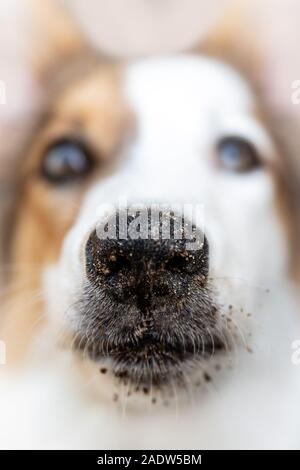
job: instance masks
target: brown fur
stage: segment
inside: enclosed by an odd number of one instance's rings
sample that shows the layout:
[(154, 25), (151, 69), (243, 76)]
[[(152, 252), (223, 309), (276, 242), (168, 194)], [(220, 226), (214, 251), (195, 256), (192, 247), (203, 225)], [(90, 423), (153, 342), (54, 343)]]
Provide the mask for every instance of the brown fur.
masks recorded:
[[(40, 290), (42, 268), (57, 260), (65, 234), (71, 226), (80, 208), (81, 201), (94, 178), (98, 179), (107, 174), (116, 163), (117, 151), (131, 128), (132, 121), (126, 104), (123, 100), (120, 85), (121, 71), (118, 67), (107, 65), (98, 68), (69, 85), (64, 92), (59, 93), (41, 126), (36, 131), (36, 137), (25, 155), (20, 169), (19, 194), (17, 199), (10, 245), (11, 254), (10, 261), (13, 266), (20, 267), (10, 278), (9, 283), (22, 286), (14, 295), (14, 303), (7, 309), (2, 337), (7, 341), (10, 361), (23, 355), (31, 339), (30, 332), (34, 324), (38, 324), (42, 309), (41, 300), (25, 307), (24, 297)], [(80, 136), (90, 150), (96, 165), (93, 174), (81, 183), (65, 188), (57, 188), (44, 180), (41, 174), (41, 164), (43, 156), (51, 143), (69, 136)]]
[(85, 52), (87, 45), (81, 36), (80, 31), (75, 22), (58, 4), (56, 0), (28, 0), (26, 7), (26, 17), (27, 37), (25, 38), (25, 51), (27, 59), (31, 66), (35, 71), (35, 76), (40, 80), (44, 81), (52, 68), (62, 64), (69, 59)]

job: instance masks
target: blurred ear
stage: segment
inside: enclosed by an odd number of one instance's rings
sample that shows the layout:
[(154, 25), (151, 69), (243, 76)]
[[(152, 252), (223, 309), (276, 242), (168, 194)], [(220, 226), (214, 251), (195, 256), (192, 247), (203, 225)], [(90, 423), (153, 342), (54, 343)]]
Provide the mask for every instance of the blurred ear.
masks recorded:
[(0, 106), (0, 133), (2, 126), (24, 114), (32, 112), (32, 107), (42, 94), (44, 85), (54, 69), (67, 62), (84, 51), (85, 43), (77, 26), (70, 15), (60, 7), (58, 0), (9, 0), (0, 4), (0, 78), (6, 89), (6, 103)]
[[(27, 125), (33, 118), (47, 92), (47, 82), (57, 68), (83, 53), (86, 45), (79, 30), (69, 14), (61, 8), (57, 0), (9, 0), (0, 4), (0, 78), (2, 86), (5, 90), (5, 103), (0, 104), (0, 127), (1, 153), (0, 178), (3, 168), (3, 158), (12, 151), (18, 139), (19, 132), (22, 134)], [(7, 139), (8, 132), (13, 132), (15, 138)]]
[(80, 31), (71, 15), (60, 6), (56, 0), (27, 0), (26, 5), (25, 19), (26, 27), (25, 34), (26, 48), (25, 53), (29, 63), (37, 77), (43, 79), (52, 68), (58, 66), (83, 51), (85, 44)]
[(261, 6), (262, 2), (258, 0), (227, 0), (227, 6), (224, 10), (224, 14), (211, 32), (200, 45), (201, 52), (219, 59), (234, 66), (236, 68), (250, 79), (258, 80), (262, 79), (264, 56), (264, 50), (261, 44), (260, 35), (260, 29), (262, 25), (260, 20)]
[[(0, 4), (0, 79), (5, 82), (7, 90), (7, 101), (6, 106), (0, 108), (0, 118), (13, 114), (16, 106), (26, 101), (27, 95), (33, 92), (34, 87), (43, 85), (54, 68), (82, 53), (86, 45), (79, 29), (69, 13), (61, 7), (57, 0), (9, 0)], [(21, 94), (24, 89), (24, 95)]]

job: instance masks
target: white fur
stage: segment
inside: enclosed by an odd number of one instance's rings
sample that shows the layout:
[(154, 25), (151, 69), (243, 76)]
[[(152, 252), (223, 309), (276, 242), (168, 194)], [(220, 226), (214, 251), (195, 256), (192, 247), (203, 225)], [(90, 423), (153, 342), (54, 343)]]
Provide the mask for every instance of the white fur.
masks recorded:
[[(7, 386), (7, 393), (14, 389), (10, 404), (3, 412), (8, 426), (3, 430), (2, 446), (77, 448), (299, 448), (297, 426), (299, 415), (299, 369), (291, 363), (291, 345), (299, 330), (300, 318), (292, 289), (287, 280), (287, 238), (275, 206), (275, 187), (271, 175), (264, 169), (242, 175), (225, 173), (214, 165), (214, 146), (218, 139), (228, 133), (245, 136), (253, 142), (265, 158), (272, 158), (272, 140), (260, 123), (253, 117), (254, 98), (244, 81), (230, 68), (206, 58), (179, 56), (174, 58), (148, 59), (134, 63), (128, 67), (124, 81), (124, 91), (137, 119), (137, 133), (130, 147), (126, 149), (122, 163), (115, 174), (104, 181), (94, 184), (87, 194), (78, 219), (65, 240), (59, 263), (46, 271), (44, 284), (47, 310), (55, 329), (59, 324), (73, 328), (78, 320), (71, 306), (78, 297), (85, 280), (84, 245), (91, 230), (99, 220), (99, 206), (104, 203), (117, 203), (121, 197), (131, 203), (173, 202), (203, 204), (205, 213), (205, 230), (210, 244), (210, 274), (227, 316), (230, 303), (234, 306), (233, 320), (245, 342), (254, 350), (252, 354), (238, 343), (232, 370), (227, 369), (229, 362), (224, 358), (222, 372), (213, 375), (214, 380), (192, 394), (187, 403), (179, 397), (171, 400), (169, 406), (151, 405), (149, 398), (144, 401), (144, 411), (134, 405), (135, 396), (116, 405), (111, 398), (117, 387), (109, 377), (102, 378), (95, 367), (94, 383), (82, 383), (77, 375), (72, 354), (55, 350), (49, 331), (37, 346), (41, 357), (33, 362), (22, 381), (18, 380), (15, 387)], [(18, 431), (11, 416), (18, 410)], [(95, 382), (101, 391), (91, 398)]]

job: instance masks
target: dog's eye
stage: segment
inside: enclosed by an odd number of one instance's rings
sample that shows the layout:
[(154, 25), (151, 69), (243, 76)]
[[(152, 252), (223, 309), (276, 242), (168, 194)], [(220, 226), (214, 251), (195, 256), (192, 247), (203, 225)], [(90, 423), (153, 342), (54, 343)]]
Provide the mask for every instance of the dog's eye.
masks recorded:
[(218, 162), (221, 167), (227, 171), (243, 173), (244, 172), (250, 171), (260, 166), (261, 164), (258, 154), (256, 150), (252, 144), (246, 140), (242, 138), (232, 136), (234, 137), (225, 137), (218, 142), (217, 149), (217, 154)]
[(48, 180), (54, 183), (60, 184), (73, 181), (83, 177), (88, 174), (92, 167), (92, 160), (81, 144), (67, 140), (63, 140), (52, 145), (47, 151), (44, 157), (42, 165), (42, 175)]

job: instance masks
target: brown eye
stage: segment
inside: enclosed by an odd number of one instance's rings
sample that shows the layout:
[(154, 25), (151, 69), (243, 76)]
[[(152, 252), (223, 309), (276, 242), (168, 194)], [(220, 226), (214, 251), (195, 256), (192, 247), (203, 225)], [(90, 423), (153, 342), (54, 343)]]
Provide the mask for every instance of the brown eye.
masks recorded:
[(72, 142), (71, 140), (64, 140), (57, 142), (48, 149), (44, 157), (42, 165), (42, 175), (49, 181), (56, 184), (62, 184), (78, 180), (86, 176), (92, 168), (92, 160), (82, 145), (76, 142)]
[(235, 172), (239, 173), (248, 172), (257, 168), (261, 165), (260, 159), (256, 150), (252, 144), (243, 138), (237, 137), (231, 136), (233, 137), (225, 137), (221, 139), (217, 146), (217, 155), (219, 166), (229, 172)]

